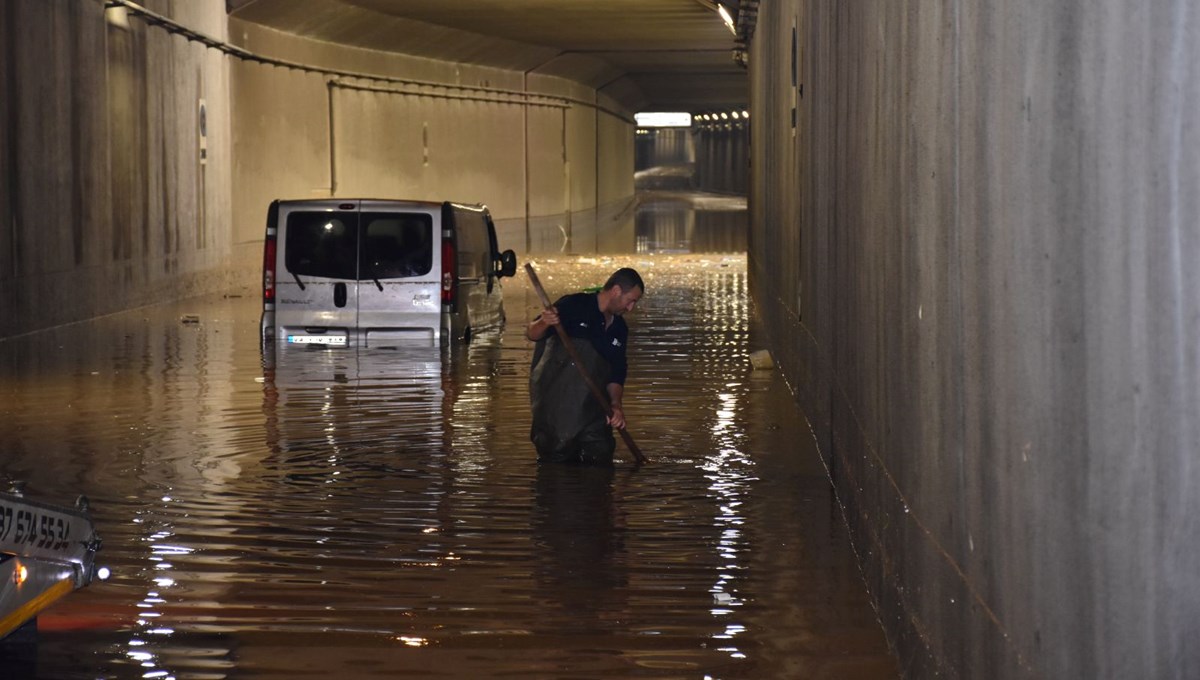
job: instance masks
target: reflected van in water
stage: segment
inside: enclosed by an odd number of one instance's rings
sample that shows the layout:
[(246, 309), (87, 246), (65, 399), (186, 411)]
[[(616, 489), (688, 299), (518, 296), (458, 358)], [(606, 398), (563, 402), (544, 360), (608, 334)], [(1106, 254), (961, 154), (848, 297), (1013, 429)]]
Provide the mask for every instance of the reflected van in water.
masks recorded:
[(898, 674), (868, 600), (828, 481), (787, 387), (774, 371), (753, 371), (747, 355), (766, 345), (752, 319), (744, 255), (636, 255), (618, 259), (564, 256), (534, 261), (551, 298), (600, 284), (618, 266), (634, 266), (646, 279), (648, 293), (630, 317), (630, 374), (625, 398), (631, 431), (654, 463), (636, 471), (619, 443), (616, 468), (538, 467), (529, 439), (528, 367), (532, 349), (522, 332), (539, 305), (523, 276), (506, 283), (507, 326), (457, 347), (286, 348), (265, 362), (261, 351), (258, 296), (193, 300), (121, 314), (0, 343), (0, 482), (23, 478), (31, 492), (54, 502), (87, 493), (113, 577), (67, 597), (41, 617), (40, 644), (22, 659), (21, 673), (39, 678), (488, 677), (893, 678)]

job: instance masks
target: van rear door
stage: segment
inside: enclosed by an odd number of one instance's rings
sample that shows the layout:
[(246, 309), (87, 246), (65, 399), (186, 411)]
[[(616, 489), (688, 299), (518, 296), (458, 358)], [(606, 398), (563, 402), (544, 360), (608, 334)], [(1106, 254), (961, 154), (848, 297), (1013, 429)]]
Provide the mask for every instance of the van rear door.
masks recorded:
[(292, 343), (347, 344), (349, 332), (357, 323), (358, 285), (359, 215), (356, 202), (325, 201), (282, 202), (280, 207), (276, 277), (276, 338)]
[(434, 204), (390, 205), (386, 202), (363, 201), (361, 216), (360, 265), (358, 287), (358, 323), (363, 341), (368, 345), (401, 341), (415, 341), (423, 344), (440, 342), (441, 320), (441, 243), (440, 206)]

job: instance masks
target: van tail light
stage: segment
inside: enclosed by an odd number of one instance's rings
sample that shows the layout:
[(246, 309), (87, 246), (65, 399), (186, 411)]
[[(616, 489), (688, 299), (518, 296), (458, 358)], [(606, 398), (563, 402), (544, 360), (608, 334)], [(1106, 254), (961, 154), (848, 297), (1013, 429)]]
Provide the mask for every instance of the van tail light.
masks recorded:
[(442, 256), (441, 269), (442, 273), (441, 294), (442, 304), (453, 306), (456, 301), (457, 282), (456, 259), (455, 245), (451, 239), (443, 239), (442, 246)]
[(276, 239), (274, 235), (269, 235), (264, 242), (263, 287), (263, 299), (264, 303), (273, 303), (275, 299), (276, 265)]

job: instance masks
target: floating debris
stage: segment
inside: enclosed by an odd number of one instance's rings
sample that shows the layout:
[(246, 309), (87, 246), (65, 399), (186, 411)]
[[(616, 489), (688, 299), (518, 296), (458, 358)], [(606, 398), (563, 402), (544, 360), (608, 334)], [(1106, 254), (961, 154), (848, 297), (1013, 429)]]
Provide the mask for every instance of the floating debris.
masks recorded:
[(749, 357), (752, 365), (755, 370), (762, 370), (774, 368), (774, 363), (769, 351), (764, 349), (750, 353)]

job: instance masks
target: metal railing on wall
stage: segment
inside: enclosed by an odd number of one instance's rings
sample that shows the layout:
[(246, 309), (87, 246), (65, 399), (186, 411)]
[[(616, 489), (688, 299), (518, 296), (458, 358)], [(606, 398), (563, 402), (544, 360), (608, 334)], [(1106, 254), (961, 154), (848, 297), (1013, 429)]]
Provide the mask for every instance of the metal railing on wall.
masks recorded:
[[(415, 85), (390, 82), (388, 86), (364, 84), (337, 79), (328, 81), (328, 86), (336, 88), (386, 94), (406, 95), (430, 98), (477, 101), (492, 103), (511, 104), (563, 109), (570, 108), (570, 104), (562, 101), (531, 101), (527, 98), (520, 98), (515, 96), (505, 99), (503, 94), (491, 97), (469, 94), (459, 94), (451, 92), (439, 93), (424, 92), (412, 89)], [(461, 89), (454, 86), (447, 86), (443, 85), (439, 87), (454, 89)]]
[[(213, 49), (239, 60), (301, 71), (331, 77), (331, 85), (347, 87), (346, 79), (380, 82), (400, 87), (393, 89), (376, 88), (376, 91), (414, 96), (447, 99), (461, 99), (554, 108), (587, 107), (612, 116), (630, 124), (636, 124), (634, 119), (622, 113), (596, 103), (565, 96), (530, 93), (524, 91), (478, 86), (450, 84), (322, 67), (260, 55), (240, 47), (201, 33), (128, 0), (105, 0), (105, 10), (120, 9), (150, 25)], [(356, 86), (356, 89), (373, 89), (366, 86)], [(436, 90), (432, 92), (414, 88), (424, 88)]]

